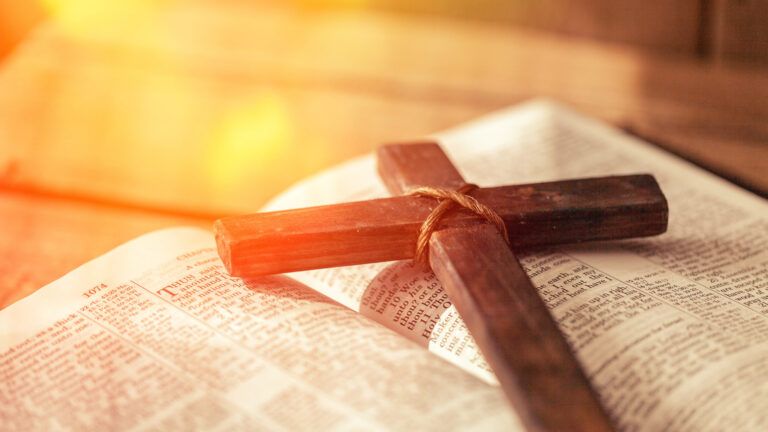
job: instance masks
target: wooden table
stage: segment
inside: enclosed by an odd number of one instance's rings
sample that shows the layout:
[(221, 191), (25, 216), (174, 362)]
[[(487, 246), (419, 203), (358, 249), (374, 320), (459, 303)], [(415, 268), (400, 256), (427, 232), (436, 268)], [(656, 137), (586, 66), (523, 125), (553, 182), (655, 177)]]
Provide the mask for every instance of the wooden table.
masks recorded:
[(252, 211), (296, 180), (348, 158), (369, 151), (382, 142), (420, 137), (503, 107), (535, 97), (549, 97), (630, 130), (766, 196), (768, 188), (768, 74), (763, 70), (708, 65), (689, 58), (654, 55), (620, 46), (471, 22), (366, 12), (318, 12), (312, 14), (240, 2), (197, 1), (173, 5), (98, 28), (79, 28), (51, 20), (38, 27), (0, 67), (0, 302), (0, 308), (29, 293), (81, 263), (145, 231), (166, 226), (186, 224), (208, 226), (216, 216)]

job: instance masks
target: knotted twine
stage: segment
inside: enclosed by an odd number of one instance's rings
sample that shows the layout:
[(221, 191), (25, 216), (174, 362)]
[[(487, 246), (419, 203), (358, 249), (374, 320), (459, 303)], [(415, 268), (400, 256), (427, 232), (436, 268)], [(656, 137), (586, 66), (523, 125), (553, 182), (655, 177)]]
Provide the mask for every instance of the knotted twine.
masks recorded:
[(429, 241), (432, 234), (438, 227), (443, 217), (450, 211), (458, 206), (466, 209), (483, 218), (494, 225), (505, 240), (509, 245), (508, 232), (503, 220), (493, 209), (481, 203), (473, 197), (468, 194), (479, 187), (474, 184), (465, 184), (456, 190), (430, 187), (420, 187), (409, 191), (408, 195), (436, 198), (440, 202), (426, 218), (422, 224), (418, 235), (414, 260), (425, 267), (429, 267)]

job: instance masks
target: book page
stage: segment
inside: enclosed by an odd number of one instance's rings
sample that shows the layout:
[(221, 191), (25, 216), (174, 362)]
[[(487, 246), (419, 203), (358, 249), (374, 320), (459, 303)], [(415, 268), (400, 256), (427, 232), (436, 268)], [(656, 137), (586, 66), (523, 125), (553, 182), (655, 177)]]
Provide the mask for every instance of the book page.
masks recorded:
[[(537, 102), (501, 112), (436, 136), (468, 181), (484, 186), (604, 175), (651, 173), (657, 177), (671, 205), (669, 232), (653, 238), (596, 243), (520, 251), (521, 261), (618, 425), (624, 430), (766, 430), (768, 419), (762, 413), (768, 409), (768, 208), (765, 201), (665, 152), (604, 125), (547, 102)], [(397, 331), (490, 383), (496, 381), (459, 316), (434, 276), (404, 261), (296, 273), (292, 276), (341, 303)], [(387, 192), (375, 175), (375, 160), (369, 155), (300, 184), (271, 203), (269, 210), (385, 196)]]
[(173, 430), (251, 431), (256, 430), (443, 430), (447, 427), (462, 430), (515, 430), (519, 426), (501, 391), (442, 361), (402, 337), (282, 275), (245, 281), (228, 277), (217, 255), (212, 235), (202, 229), (180, 228), (156, 232), (136, 239), (100, 257), (0, 312), (0, 422), (3, 431), (110, 430), (168, 431)]

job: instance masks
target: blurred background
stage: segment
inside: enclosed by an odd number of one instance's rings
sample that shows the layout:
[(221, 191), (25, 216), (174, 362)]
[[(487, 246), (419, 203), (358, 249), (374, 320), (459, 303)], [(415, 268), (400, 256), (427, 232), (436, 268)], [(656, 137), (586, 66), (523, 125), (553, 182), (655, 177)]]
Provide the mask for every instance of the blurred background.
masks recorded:
[[(697, 147), (725, 132), (744, 140), (767, 138), (765, 105), (752, 107), (754, 98), (766, 95), (765, 80), (733, 79), (723, 72), (735, 68), (734, 75), (765, 75), (768, 58), (768, 1), (651, 0), (501, 1), (312, 0), (291, 2), (134, 0), (42, 0), (25, 2), (2, 0), (2, 65), (0, 69), (0, 162), (5, 166), (5, 183), (165, 209), (212, 215), (255, 210), (271, 196), (308, 174), (368, 150), (381, 142), (421, 136), (530, 97), (549, 96), (663, 142), (687, 140)], [(752, 137), (743, 124), (750, 114), (760, 127)], [(715, 147), (710, 152), (718, 160), (723, 150)]]
[(278, 2), (247, 0), (0, 0), (0, 261), (6, 287), (36, 287), (117, 244), (152, 228), (182, 223), (208, 226), (216, 216), (254, 211), (293, 182), (387, 142), (417, 138), (533, 97), (548, 97), (623, 128), (765, 196), (768, 185), (768, 0), (644, 0), (521, 0), (511, 1), (313, 0)]

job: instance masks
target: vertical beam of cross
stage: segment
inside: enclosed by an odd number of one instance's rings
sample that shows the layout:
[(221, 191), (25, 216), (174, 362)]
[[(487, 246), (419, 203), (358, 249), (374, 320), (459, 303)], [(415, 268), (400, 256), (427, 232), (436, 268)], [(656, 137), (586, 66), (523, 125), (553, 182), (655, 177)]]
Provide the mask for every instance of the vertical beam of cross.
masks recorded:
[[(536, 431), (612, 431), (609, 419), (547, 308), (503, 237), (492, 224), (487, 223), (469, 227), (438, 230), (431, 235), (429, 251), (429, 263), (460, 314), (497, 377), (505, 393), (528, 429)], [(383, 146), (378, 151), (379, 174), (392, 194), (402, 194), (418, 187), (427, 186), (456, 189), (465, 184), (464, 179), (439, 146), (435, 142)]]

